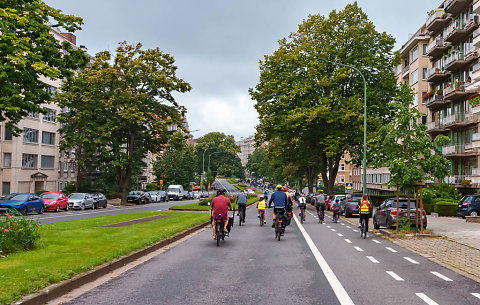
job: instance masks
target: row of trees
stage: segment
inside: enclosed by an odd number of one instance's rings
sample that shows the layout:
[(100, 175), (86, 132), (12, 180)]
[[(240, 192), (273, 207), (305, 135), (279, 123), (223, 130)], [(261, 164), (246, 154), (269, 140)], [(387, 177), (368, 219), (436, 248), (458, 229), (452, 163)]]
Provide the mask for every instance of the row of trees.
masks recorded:
[[(363, 91), (364, 85), (362, 76), (352, 66), (363, 72), (367, 88), (367, 110), (368, 166), (388, 166), (392, 175), (391, 185), (410, 187), (416, 182), (425, 180), (429, 174), (442, 179), (447, 173), (448, 162), (436, 148), (446, 139), (438, 138), (434, 143), (425, 131), (425, 125), (418, 123), (421, 114), (410, 107), (414, 96), (406, 84), (398, 87), (391, 68), (399, 61), (399, 56), (393, 52), (395, 39), (386, 33), (377, 32), (373, 24), (355, 2), (346, 6), (342, 11), (332, 11), (329, 16), (311, 15), (289, 37), (280, 40), (278, 49), (271, 55), (267, 55), (260, 63), (260, 79), (257, 85), (250, 90), (251, 97), (256, 101), (255, 107), (259, 115), (260, 123), (257, 127), (256, 140), (258, 144), (267, 143), (265, 151), (259, 153), (266, 154), (273, 168), (279, 168), (306, 178), (311, 192), (317, 176), (321, 175), (328, 193), (332, 193), (342, 154), (348, 151), (354, 164), (360, 165), (363, 151)], [(269, 174), (275, 171), (261, 164), (249, 167), (255, 172)]]

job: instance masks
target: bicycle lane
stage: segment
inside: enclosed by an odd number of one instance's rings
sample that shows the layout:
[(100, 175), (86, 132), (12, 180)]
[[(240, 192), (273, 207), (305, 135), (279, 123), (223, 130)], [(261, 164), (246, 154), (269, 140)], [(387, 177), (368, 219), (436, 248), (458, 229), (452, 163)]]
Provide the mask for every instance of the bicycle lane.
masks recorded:
[(326, 259), (355, 304), (479, 304), (478, 294), (480, 291), (480, 287), (478, 283), (460, 275), (428, 260), (408, 250), (402, 248), (384, 239), (376, 237), (370, 234), (366, 239), (361, 239), (358, 228), (341, 220), (337, 223), (333, 223), (330, 216), (325, 217), (326, 223), (320, 224), (311, 209), (307, 213), (307, 221), (303, 225), (305, 229)]
[(316, 263), (315, 259), (293, 220), (280, 242), (275, 239), (274, 230), (271, 226), (271, 209), (267, 210), (267, 225), (260, 227), (256, 209), (252, 207), (247, 209), (246, 223), (238, 227), (238, 217), (229, 237), (217, 247), (213, 239), (210, 227), (166, 252), (73, 300), (68, 304), (224, 304), (229, 303), (242, 304), (340, 304), (323, 273)]

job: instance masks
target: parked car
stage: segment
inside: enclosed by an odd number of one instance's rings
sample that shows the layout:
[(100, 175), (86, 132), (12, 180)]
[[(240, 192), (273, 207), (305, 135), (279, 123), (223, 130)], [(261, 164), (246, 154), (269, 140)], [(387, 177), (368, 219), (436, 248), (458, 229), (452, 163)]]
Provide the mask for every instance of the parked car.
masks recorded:
[[(345, 217), (350, 217), (354, 214), (359, 214), (359, 207), (361, 200), (362, 196), (363, 195), (358, 193), (356, 194), (348, 194), (345, 199), (345, 200), (342, 201), (342, 209), (343, 209), (345, 213)], [(373, 209), (372, 208), (370, 212), (370, 216), (371, 218), (373, 213)], [(370, 199), (370, 205), (372, 205), (372, 201)]]
[(306, 195), (306, 202), (309, 203), (313, 205), (314, 203), (314, 197), (318, 194), (316, 193), (310, 193)]
[(168, 201), (168, 196), (166, 191), (158, 191), (159, 196), (160, 198), (160, 202), (162, 201), (164, 202)]
[(200, 198), (208, 198), (209, 196), (209, 195), (208, 191), (203, 191), (202, 193), (201, 191)]
[(44, 207), (46, 211), (51, 210), (57, 212), (58, 212), (62, 209), (66, 211), (68, 211), (69, 207), (68, 203), (68, 199), (65, 193), (59, 192), (45, 192), (40, 195), (44, 202)]
[(31, 213), (35, 213), (42, 214), (44, 211), (44, 204), (43, 200), (39, 195), (32, 193), (12, 193), (5, 196), (4, 195), (4, 199), (0, 201), (0, 212), (5, 213), (12, 209), (16, 210), (24, 215)]
[(92, 195), (94, 203), (94, 209), (96, 209), (100, 207), (106, 208), (107, 206), (107, 198), (103, 195), (105, 194), (99, 193), (92, 193)]
[(147, 192), (150, 196), (152, 200), (152, 202), (160, 202), (160, 197), (158, 192), (156, 191), (150, 191), (148, 192)]
[(144, 204), (148, 203), (148, 199), (149, 200), (145, 192), (141, 191), (130, 191), (127, 195), (127, 202), (131, 203), (140, 204)]
[(194, 199), (194, 195), (192, 191), (191, 191), (189, 192), (188, 193), (188, 199), (190, 200)]
[(480, 195), (469, 195), (461, 198), (459, 202), (457, 210), (457, 214), (465, 218), (465, 216), (479, 216), (480, 210)]
[[(397, 198), (391, 198), (383, 201), (379, 207), (376, 210), (373, 217), (373, 223), (375, 230), (382, 226), (389, 228), (396, 226), (397, 212)], [(415, 224), (416, 220), (416, 213), (415, 200), (410, 200), (410, 215), (407, 215), (407, 211), (408, 203), (407, 198), (399, 198), (399, 212), (398, 219), (410, 219), (410, 223)], [(425, 229), (427, 226), (427, 219), (425, 211), (419, 209), (418, 212), (419, 216), (421, 215), (423, 219), (423, 225)]]
[(94, 206), (94, 202), (92, 194), (86, 193), (73, 193), (68, 196), (69, 207), (75, 209), (79, 209), (83, 210), (88, 208), (92, 208), (92, 210)]
[(182, 185), (170, 185), (167, 190), (168, 198), (170, 200), (179, 200), (183, 199), (184, 194), (184, 190)]
[(198, 191), (194, 191), (192, 192), (193, 194), (193, 198), (195, 199), (199, 199), (200, 197), (200, 192)]
[(255, 194), (254, 190), (250, 189), (246, 189), (245, 192), (247, 195), (250, 194)]

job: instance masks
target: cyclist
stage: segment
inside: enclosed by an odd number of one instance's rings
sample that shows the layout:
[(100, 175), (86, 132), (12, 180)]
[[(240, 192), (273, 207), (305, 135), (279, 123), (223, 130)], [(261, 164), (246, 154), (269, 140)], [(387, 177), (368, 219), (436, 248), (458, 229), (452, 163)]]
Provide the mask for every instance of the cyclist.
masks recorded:
[(217, 196), (212, 199), (211, 206), (211, 210), (210, 212), (212, 221), (213, 239), (216, 240), (215, 224), (215, 220), (220, 219), (224, 221), (224, 233), (228, 234), (227, 228), (228, 220), (228, 210), (231, 210), (232, 208), (230, 200), (224, 196), (225, 192), (224, 188), (217, 191)]
[(285, 184), (282, 189), (282, 190), (287, 196), (287, 203), (285, 207), (285, 211), (290, 215), (287, 215), (286, 221), (286, 225), (289, 225), (291, 220), (292, 217), (293, 219), (293, 200), (292, 196), (288, 190), (288, 188)]
[[(322, 221), (324, 221), (325, 207), (325, 199), (323, 193), (323, 191), (320, 191), (320, 193), (314, 197), (316, 210), (317, 212), (318, 217), (321, 217)], [(320, 212), (321, 210), (321, 214)]]
[(269, 191), (267, 188), (264, 193), (265, 202), (266, 201), (268, 201), (268, 197)]
[(260, 195), (260, 201), (258, 201), (257, 206), (258, 212), (258, 216), (260, 219), (260, 214), (262, 210), (263, 212), (263, 220), (265, 225), (266, 223), (266, 214), (265, 216), (266, 203), (263, 195)]
[(335, 199), (335, 203), (333, 204), (331, 209), (333, 213), (333, 216), (332, 221), (334, 221), (336, 215), (337, 219), (341, 212), (341, 206), (339, 200), (340, 199)]
[(245, 222), (245, 218), (247, 201), (247, 196), (244, 192), (244, 190), (241, 190), (240, 194), (237, 195), (236, 202), (238, 205), (239, 213), (236, 215), (240, 215), (240, 212), (243, 212), (243, 217), (242, 222)]
[(306, 218), (306, 200), (303, 194), (299, 193), (298, 202), (298, 206), (300, 210), (300, 216), (304, 218), (303, 219), (304, 221)]
[(273, 217), (273, 221), (272, 226), (274, 229), (277, 216), (277, 213), (284, 214), (286, 205), (287, 203), (287, 195), (282, 190), (282, 186), (277, 184), (276, 189), (276, 190), (271, 196), (268, 204), (270, 208), (273, 201), (273, 203), (274, 207), (272, 219)]
[[(359, 208), (360, 218), (360, 223), (364, 222), (365, 228), (365, 238), (368, 231), (368, 227), (370, 210), (370, 203), (368, 199), (368, 195), (364, 194), (363, 194)], [(363, 238), (363, 233), (361, 235)]]

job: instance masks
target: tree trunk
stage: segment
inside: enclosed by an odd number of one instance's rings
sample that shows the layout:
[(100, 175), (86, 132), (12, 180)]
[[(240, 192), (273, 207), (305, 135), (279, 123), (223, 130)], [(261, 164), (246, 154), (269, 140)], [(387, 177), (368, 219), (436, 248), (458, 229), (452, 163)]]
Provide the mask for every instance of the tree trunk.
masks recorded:
[(335, 157), (327, 158), (325, 154), (321, 154), (320, 159), (320, 172), (322, 176), (326, 190), (326, 194), (334, 194), (334, 187), (335, 181), (338, 171), (341, 155), (336, 155)]
[(409, 187), (407, 190), (407, 221), (410, 225), (410, 216), (411, 208), (410, 210), (411, 194), (411, 190)]
[(314, 166), (308, 166), (305, 171), (306, 173), (308, 185), (309, 193), (311, 193), (313, 192), (314, 182), (316, 177), (316, 173), (315, 168)]
[(396, 205), (396, 230), (398, 233), (399, 229), (399, 185), (397, 185), (397, 189), (396, 196), (397, 194)]

